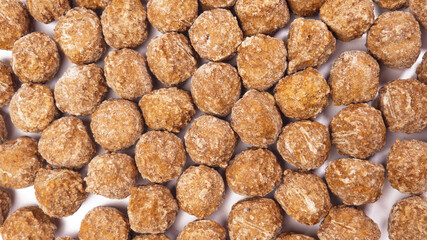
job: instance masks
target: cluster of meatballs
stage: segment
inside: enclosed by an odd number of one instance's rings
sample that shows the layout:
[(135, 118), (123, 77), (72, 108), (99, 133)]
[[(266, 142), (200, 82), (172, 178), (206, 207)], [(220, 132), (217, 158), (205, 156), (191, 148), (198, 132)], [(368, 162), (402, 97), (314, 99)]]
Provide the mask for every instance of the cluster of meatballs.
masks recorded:
[[(174, 223), (179, 209), (199, 219), (188, 224), (178, 236), (177, 240), (249, 240), (253, 239), (309, 240), (313, 237), (289, 232), (281, 233), (285, 213), (301, 224), (320, 225), (317, 235), (320, 240), (340, 240), (351, 239), (378, 240), (381, 236), (380, 227), (357, 206), (376, 202), (380, 198), (386, 178), (394, 189), (411, 196), (398, 201), (390, 211), (388, 233), (390, 240), (427, 240), (427, 181), (427, 142), (414, 139), (396, 140), (388, 152), (386, 167), (368, 159), (385, 148), (387, 131), (410, 134), (423, 132), (427, 125), (427, 53), (416, 71), (417, 79), (395, 79), (380, 86), (380, 65), (395, 69), (411, 68), (421, 54), (421, 28), (427, 28), (427, 0), (374, 0), (380, 7), (388, 10), (376, 18), (373, 0), (149, 0), (145, 7), (140, 0), (77, 0), (74, 8), (69, 0), (27, 0), (26, 5), (17, 0), (0, 0), (0, 50), (11, 50), (10, 66), (0, 61), (0, 107), (9, 106), (10, 121), (22, 132), (40, 134), (40, 139), (24, 136), (9, 140), (4, 118), (0, 116), (0, 187), (18, 189), (33, 186), (38, 205), (20, 208), (8, 216), (12, 201), (7, 191), (0, 190), (0, 232), (3, 240), (29, 239), (54, 240), (57, 227), (54, 219), (74, 215), (91, 193), (111, 199), (129, 199), (127, 214), (113, 207), (97, 207), (88, 212), (81, 223), (78, 238), (82, 240), (146, 240), (167, 240), (165, 233)], [(327, 78), (317, 70), (335, 53), (337, 41), (348, 42), (360, 38), (366, 33), (366, 51), (345, 51), (337, 57)], [(227, 185), (235, 193), (248, 197), (234, 204), (228, 216), (227, 227), (208, 219), (223, 204)], [(335, 106), (345, 105), (326, 126), (314, 120), (329, 104), (329, 96)], [(57, 20), (53, 36), (40, 32), (33, 32), (33, 19), (46, 24)], [(329, 157), (332, 145), (345, 157), (327, 162), (324, 179), (314, 173)], [(74, 64), (60, 76), (53, 90), (46, 84), (57, 76), (63, 56)], [(290, 23), (286, 41), (271, 36), (289, 23), (291, 12), (298, 17)], [(342, 205), (332, 206), (330, 192), (342, 201)], [(162, 34), (148, 41), (151, 26)], [(148, 45), (145, 56), (134, 49), (144, 43)], [(236, 147), (239, 141), (250, 146), (237, 154)], [(110, 88), (121, 98), (105, 99)], [(176, 179), (176, 186), (173, 192), (164, 185)], [(191, 80), (191, 91), (182, 90), (182, 85)], [(137, 186), (139, 176), (151, 183)], [(122, 152), (134, 146), (133, 156)], [(305, 18), (320, 13), (320, 20)], [(97, 144), (105, 151), (97, 156)], [(292, 168), (283, 170), (284, 161)], [(409, 6), (411, 12), (398, 10)], [(103, 59), (104, 67), (95, 64)], [(71, 236), (55, 239), (72, 240)], [(202, 65), (200, 59), (210, 60)], [(204, 113), (195, 117), (198, 110)]]

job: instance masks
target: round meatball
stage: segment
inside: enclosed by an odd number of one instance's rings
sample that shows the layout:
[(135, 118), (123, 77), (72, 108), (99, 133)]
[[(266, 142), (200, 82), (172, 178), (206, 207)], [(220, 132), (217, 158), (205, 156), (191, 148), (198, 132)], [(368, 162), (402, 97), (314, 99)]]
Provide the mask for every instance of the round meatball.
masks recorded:
[(76, 4), (79, 6), (91, 9), (103, 9), (109, 5), (113, 0), (76, 0)]
[(0, 115), (0, 144), (1, 144), (7, 139), (8, 135), (8, 133), (6, 125), (4, 121), (4, 119), (2, 115)]
[(401, 8), (406, 8), (408, 5), (408, 1), (410, 0), (374, 0), (380, 7), (389, 10), (395, 10)]
[(226, 8), (234, 6), (236, 0), (199, 0), (201, 5), (204, 10), (207, 10), (217, 8)]
[(276, 240), (315, 240), (315, 239), (301, 234), (289, 233), (284, 233), (279, 236), (278, 237)]
[(191, 222), (185, 226), (183, 230), (178, 236), (177, 240), (226, 240), (227, 233), (226, 229), (216, 222), (209, 220), (196, 220), (198, 221)]
[(146, 234), (142, 235), (139, 235), (133, 238), (132, 240), (169, 240), (171, 239), (166, 236), (167, 235), (161, 234)]
[(18, 0), (5, 0), (0, 2), (0, 49), (7, 50), (12, 50), (15, 41), (19, 39), (23, 36), (31, 32), (32, 28), (32, 21), (27, 9), (25, 5)]
[(3, 107), (9, 104), (10, 101), (15, 92), (15, 84), (12, 71), (9, 66), (8, 66), (4, 63), (0, 61), (0, 86), (2, 86), (0, 89), (0, 107)]
[(417, 68), (416, 72), (419, 80), (425, 84), (427, 84), (427, 53), (424, 53), (423, 59), (421, 63)]
[(427, 10), (426, 12), (427, 1), (425, 0), (409, 0), (409, 6), (411, 11), (415, 17), (426, 30), (427, 28)]
[(295, 14), (302, 17), (307, 16), (312, 16), (318, 13), (321, 7), (324, 3), (327, 0), (286, 0), (289, 5), (290, 10)]
[(26, 0), (27, 7), (30, 13), (36, 20), (47, 24), (57, 19), (61, 16), (65, 14), (70, 8), (70, 0)]
[(12, 200), (9, 194), (6, 192), (2, 190), (0, 190), (0, 227), (3, 223), (5, 219), (6, 220), (7, 217), (12, 205)]

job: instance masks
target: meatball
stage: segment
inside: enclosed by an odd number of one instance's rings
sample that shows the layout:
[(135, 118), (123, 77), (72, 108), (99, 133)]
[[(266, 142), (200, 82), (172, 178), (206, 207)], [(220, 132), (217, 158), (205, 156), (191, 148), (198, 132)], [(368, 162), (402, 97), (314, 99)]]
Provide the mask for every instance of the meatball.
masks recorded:
[(301, 234), (289, 233), (284, 233), (279, 236), (278, 237), (276, 240), (313, 240), (315, 239)]
[(12, 71), (9, 66), (8, 66), (4, 63), (0, 61), (0, 84), (2, 87), (0, 90), (0, 107), (3, 107), (9, 104), (10, 101), (15, 92), (15, 84)]
[(314, 15), (318, 13), (321, 7), (325, 2), (327, 0), (286, 0), (289, 5), (290, 10), (295, 14), (302, 17), (306, 16), (310, 16)]
[(112, 0), (76, 0), (76, 4), (79, 6), (91, 9), (103, 9), (108, 6), (108, 4), (112, 2)]
[(177, 240), (226, 240), (226, 229), (216, 222), (209, 220), (199, 220), (197, 221), (191, 222), (185, 226), (182, 232), (178, 236)]
[(32, 21), (27, 9), (25, 5), (18, 0), (4, 0), (0, 2), (0, 49), (7, 50), (12, 50), (14, 43), (23, 36), (31, 32), (32, 28)]
[(57, 19), (64, 14), (71, 8), (69, 0), (26, 0), (27, 6), (30, 13), (36, 20), (47, 24)]
[(234, 6), (236, 0), (199, 0), (201, 5), (204, 10), (207, 10), (217, 8), (226, 8)]
[(380, 7), (389, 10), (395, 10), (401, 8), (405, 8), (408, 6), (408, 1), (410, 0), (374, 0)]
[(0, 190), (0, 227), (3, 223), (5, 219), (6, 220), (7, 217), (12, 205), (12, 200), (9, 194), (6, 192), (2, 190)]
[(427, 53), (425, 53), (423, 57), (423, 59), (421, 63), (418, 67), (416, 71), (418, 77), (418, 81), (419, 80), (425, 84), (427, 84)]
[(426, 30), (427, 28), (427, 10), (426, 12), (427, 1), (425, 0), (409, 0), (409, 6), (411, 11), (415, 17)]

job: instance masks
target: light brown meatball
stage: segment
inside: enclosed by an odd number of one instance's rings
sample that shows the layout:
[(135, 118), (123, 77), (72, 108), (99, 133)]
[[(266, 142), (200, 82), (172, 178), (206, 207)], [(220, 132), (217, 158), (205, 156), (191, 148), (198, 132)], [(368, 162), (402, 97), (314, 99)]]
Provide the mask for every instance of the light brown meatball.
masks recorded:
[(282, 0), (237, 0), (236, 4), (234, 8), (237, 15), (242, 26), (242, 28), (246, 36), (249, 36), (261, 33), (266, 34), (270, 34), (274, 33), (285, 26), (288, 22), (290, 18), (289, 10), (287, 6), (286, 1)]
[(67, 236), (63, 237), (58, 237), (54, 240), (75, 240), (77, 239)]
[(31, 32), (32, 28), (32, 21), (27, 9), (25, 5), (18, 0), (4, 0), (0, 2), (0, 49), (7, 50), (11, 50), (14, 44), (14, 42), (23, 36)]
[(404, 8), (408, 7), (408, 1), (410, 0), (374, 0), (380, 7), (389, 10), (395, 10), (400, 8)]
[(209, 220), (196, 220), (198, 221), (191, 222), (185, 226), (183, 230), (178, 236), (177, 240), (226, 240), (227, 233), (226, 229), (216, 222)]
[(326, 216), (329, 210), (332, 206), (327, 187), (323, 180), (315, 174), (303, 171), (286, 170), (284, 173), (283, 182), (276, 191), (274, 197), (285, 211), (289, 215), (298, 222), (308, 225), (314, 225), (320, 222), (322, 218)]
[(8, 135), (8, 133), (6, 125), (4, 119), (2, 115), (0, 115), (0, 144), (1, 144), (7, 139)]
[(113, 0), (76, 0), (76, 4), (79, 6), (91, 9), (103, 9), (109, 5), (112, 1)]
[(233, 206), (228, 217), (228, 227), (230, 240), (247, 239), (252, 239), (267, 240), (275, 238), (281, 230), (284, 217), (280, 208), (274, 200), (266, 198), (251, 198), (242, 200), (233, 205)]
[(148, 5), (147, 3), (148, 18), (151, 24), (159, 31), (163, 33), (170, 32), (183, 32), (187, 30), (194, 22), (198, 15), (198, 0), (149, 0)]
[(409, 68), (415, 63), (420, 53), (421, 43), (421, 33), (419, 24), (411, 14), (407, 12), (398, 11), (382, 13), (376, 20), (368, 32), (366, 40), (366, 46), (375, 58), (388, 67), (398, 69)]
[(166, 236), (167, 235), (161, 234), (146, 234), (142, 235), (139, 235), (133, 238), (132, 240), (169, 240), (171, 239)]
[(232, 107), (231, 121), (231, 125), (236, 133), (240, 136), (242, 142), (252, 145), (256, 147), (261, 147), (265, 148), (269, 145), (275, 143), (280, 133), (282, 125), (282, 119), (278, 110), (275, 105), (275, 101), (273, 96), (266, 92), (260, 92), (256, 90), (250, 90)]
[(6, 192), (4, 190), (0, 190), (0, 226), (3, 225), (4, 219), (5, 221), (7, 217), (9, 212), (12, 205), (12, 201), (10, 195)]
[(60, 17), (56, 26), (55, 26), (53, 38), (58, 43), (68, 60), (76, 64), (86, 64), (96, 62), (102, 57), (106, 50), (106, 45), (102, 33), (102, 27), (99, 19), (95, 12), (82, 7), (77, 7), (68, 11), (64, 16)]
[(427, 28), (427, 13), (426, 8), (427, 4), (427, 0), (409, 0), (409, 6), (411, 11), (414, 15), (415, 17), (426, 30)]
[(169, 87), (179, 85), (193, 75), (197, 68), (197, 61), (196, 56), (187, 38), (183, 34), (175, 33), (166, 33), (166, 34), (153, 38), (148, 45), (147, 54), (147, 60), (151, 71), (162, 83)]
[(3, 107), (9, 104), (10, 101), (15, 92), (15, 84), (12, 71), (11, 68), (4, 63), (0, 61), (0, 85), (2, 86), (0, 89), (0, 107)]
[(222, 117), (229, 115), (234, 104), (240, 97), (241, 91), (241, 84), (240, 77), (236, 69), (228, 63), (215, 63), (211, 62), (203, 65), (197, 70), (191, 80), (191, 93), (195, 103), (200, 110), (206, 113)]
[(146, 12), (140, 0), (112, 0), (111, 4), (108, 5), (103, 12), (101, 18), (102, 30), (107, 44), (112, 47), (117, 49), (124, 48), (131, 48), (136, 47), (143, 43), (147, 39), (148, 33), (147, 19)]
[(416, 72), (419, 80), (425, 84), (427, 84), (427, 53), (424, 53), (423, 59), (421, 63), (417, 68)]
[(27, 6), (30, 13), (36, 20), (47, 24), (57, 19), (64, 14), (71, 8), (69, 0), (26, 0)]
[(139, 233), (160, 233), (164, 232), (174, 223), (178, 210), (178, 206), (177, 202), (172, 195), (167, 187), (155, 184), (151, 184), (144, 186), (139, 186), (131, 189), (131, 195), (129, 201), (128, 213), (132, 230)]
[(289, 233), (284, 233), (279, 236), (278, 237), (276, 240), (313, 240), (315, 239), (301, 234)]
[(266, 90), (275, 84), (279, 79), (283, 77), (287, 66), (287, 53), (286, 48), (282, 40), (261, 34), (246, 38), (238, 48), (237, 63), (239, 73), (242, 78), (244, 86), (248, 89), (256, 89), (261, 91)]
[(319, 10), (326, 0), (286, 0), (289, 5), (290, 10), (295, 14), (302, 17), (307, 16), (311, 16), (316, 14), (320, 11)]
[(203, 9), (206, 10), (217, 8), (226, 8), (234, 6), (236, 0), (200, 0), (200, 3)]

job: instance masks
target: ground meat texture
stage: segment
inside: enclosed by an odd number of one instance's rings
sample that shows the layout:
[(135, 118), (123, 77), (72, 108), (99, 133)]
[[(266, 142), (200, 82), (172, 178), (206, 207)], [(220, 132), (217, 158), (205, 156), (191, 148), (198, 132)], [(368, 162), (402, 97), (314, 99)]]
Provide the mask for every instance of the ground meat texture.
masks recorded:
[(189, 35), (192, 45), (201, 58), (208, 59), (212, 61), (221, 61), (233, 57), (243, 39), (243, 34), (236, 19), (230, 11), (225, 9), (216, 9), (203, 12), (195, 21), (189, 30)]
[(68, 60), (76, 64), (86, 64), (96, 62), (102, 57), (106, 50), (106, 45), (103, 37), (101, 23), (95, 12), (82, 7), (77, 7), (68, 11), (64, 16), (60, 17), (56, 26), (55, 26), (53, 38), (58, 43)]
[(8, 66), (4, 63), (0, 61), (0, 107), (5, 107), (3, 106), (9, 105), (8, 104), (12, 97), (15, 92), (15, 84), (13, 76), (12, 71), (9, 66)]
[(427, 198), (423, 196), (413, 196), (401, 200), (396, 203), (393, 207), (390, 214), (389, 218), (388, 227), (388, 235), (391, 240), (422, 240), (427, 239)]
[(301, 234), (289, 233), (284, 233), (280, 235), (279, 235), (277, 239), (275, 240), (315, 240), (315, 239)]
[(420, 26), (413, 16), (413, 15), (407, 12), (397, 11), (384, 13), (377, 18), (368, 32), (366, 40), (366, 46), (375, 58), (388, 67), (398, 69), (409, 68), (415, 63), (420, 53), (421, 43), (421, 35)]
[(32, 28), (32, 23), (31, 18), (25, 5), (18, 0), (4, 0), (0, 2), (0, 49), (7, 50), (12, 50), (15, 41), (27, 34), (31, 32)]
[(38, 148), (41, 155), (47, 162), (55, 166), (73, 169), (79, 169), (88, 164), (88, 163), (96, 153), (96, 148), (82, 120), (74, 117), (63, 117), (51, 123), (42, 133), (39, 141)]
[(327, 127), (317, 122), (305, 120), (297, 122), (290, 123), (283, 128), (277, 143), (277, 149), (284, 160), (296, 168), (306, 170), (312, 170), (320, 167), (328, 159), (331, 145), (329, 132)]
[(286, 1), (282, 0), (237, 0), (236, 4), (234, 8), (237, 15), (241, 24), (243, 31), (246, 36), (249, 36), (261, 33), (266, 34), (270, 34), (274, 33), (285, 26), (288, 22), (290, 18), (289, 10), (287, 6)]
[(294, 118), (300, 120), (305, 119), (314, 118), (323, 111), (329, 103), (328, 96), (329, 98), (330, 89), (322, 74), (313, 68), (310, 67), (305, 70), (296, 73), (292, 75), (289, 75), (279, 81), (274, 90), (274, 96), (278, 106), (284, 115), (290, 118)]
[(14, 140), (10, 140), (0, 145), (0, 185), (5, 188), (12, 188), (16, 189), (25, 188), (33, 185), (36, 174), (43, 164), (43, 159), (39, 156), (37, 148), (37, 142), (35, 139), (28, 137), (20, 137)]
[(275, 143), (280, 133), (282, 125), (282, 119), (280, 113), (275, 105), (275, 101), (273, 96), (266, 92), (260, 92), (256, 90), (250, 90), (232, 107), (231, 121), (231, 125), (234, 130), (240, 137), (242, 142), (258, 147), (266, 148), (269, 145)]
[(140, 100), (139, 105), (142, 111), (146, 123), (148, 127), (154, 130), (165, 130), (177, 133), (181, 131), (191, 120), (196, 112), (190, 94), (183, 90), (176, 88), (160, 88), (162, 89), (155, 90), (146, 95)]
[(286, 0), (289, 5), (290, 10), (295, 14), (299, 16), (311, 16), (316, 14), (320, 11), (319, 10), (326, 0)]
[(64, 14), (70, 9), (70, 4), (69, 0), (26, 0), (27, 6), (30, 13), (36, 20), (47, 24), (57, 19)]
[(166, 33), (166, 34), (153, 38), (148, 45), (147, 54), (147, 60), (151, 71), (163, 84), (169, 87), (179, 85), (193, 75), (197, 68), (197, 61), (196, 56), (187, 38), (183, 34), (175, 33)]
[(226, 178), (228, 186), (235, 192), (240, 195), (251, 196), (258, 196), (263, 197), (269, 193), (280, 183), (282, 174), (282, 169), (275, 156), (272, 152), (266, 149), (248, 149), (236, 155), (234, 159), (230, 163), (226, 170)]
[(133, 238), (132, 240), (169, 240), (171, 239), (166, 236), (167, 235), (161, 234), (148, 234), (144, 235), (140, 235)]
[(149, 184), (151, 185), (141, 186), (131, 189), (131, 194), (129, 202), (128, 213), (132, 230), (139, 233), (163, 233), (174, 223), (178, 210), (178, 204), (167, 187), (155, 184)]
[(227, 165), (233, 154), (238, 142), (237, 136), (227, 121), (208, 115), (203, 115), (194, 120), (192, 124), (185, 134), (184, 136), (186, 149), (191, 159), (198, 164), (203, 164), (212, 167), (220, 167), (225, 168)]
[(76, 0), (76, 4), (79, 6), (91, 9), (103, 9), (107, 7), (112, 1), (113, 0)]
[(183, 230), (178, 236), (177, 240), (226, 240), (226, 232), (225, 228), (218, 223), (210, 220), (196, 220), (198, 221), (191, 222), (185, 226)]
[(333, 35), (322, 21), (310, 19), (298, 18), (291, 23), (288, 36), (287, 44), (289, 64), (288, 65), (288, 73), (291, 74), (309, 67), (319, 67), (328, 60), (330, 56), (335, 50), (336, 40)]
[(123, 48), (131, 48), (136, 47), (143, 43), (147, 39), (148, 31), (146, 12), (140, 0), (113, 0), (105, 9), (102, 14), (101, 19), (102, 29), (105, 40), (108, 45), (116, 49)]
[(425, 107), (427, 104), (427, 85), (424, 84), (414, 79), (407, 79), (405, 80), (400, 79), (389, 82), (382, 87), (379, 92), (379, 105), (384, 117), (390, 131), (395, 132), (401, 132), (409, 134), (412, 133), (422, 132), (427, 125), (427, 108)]
[(184, 171), (177, 182), (176, 189), (177, 199), (181, 210), (195, 216), (199, 219), (202, 219), (207, 217), (214, 213), (223, 202), (225, 195), (225, 185), (222, 176), (215, 170), (203, 165), (198, 166), (193, 166)]
[(319, 230), (317, 234), (320, 240), (341, 239), (353, 239), (376, 240), (380, 240), (381, 234), (377, 224), (371, 219), (361, 210), (352, 207), (342, 206), (336, 206), (332, 208), (327, 216), (321, 224)]
[(102, 68), (101, 68), (94, 64), (88, 65), (78, 65), (70, 67), (55, 84), (54, 94), (56, 105), (60, 111), (73, 115), (79, 116), (92, 114), (105, 97), (108, 91)]
[(76, 239), (68, 236), (64, 236), (66, 237), (59, 237), (54, 240), (74, 240)]
[(96, 207), (87, 213), (81, 223), (80, 230), (78, 236), (80, 240), (96, 240), (100, 239), (109, 240), (128, 240), (129, 238), (130, 229), (128, 219), (118, 210), (114, 208), (110, 207)]
[(150, 0), (147, 5), (148, 17), (151, 24), (159, 31), (163, 33), (170, 32), (183, 32), (187, 30), (194, 22), (198, 15), (198, 0)]
[(427, 10), (426, 12), (427, 1), (425, 0), (409, 0), (409, 6), (411, 11), (414, 15), (415, 17), (426, 30), (427, 28)]
[(200, 3), (203, 9), (206, 10), (217, 8), (226, 8), (234, 6), (236, 0), (200, 0)]
[(410, 0), (374, 0), (380, 7), (389, 10), (395, 10), (400, 8), (404, 8), (408, 7), (408, 1)]
[(286, 48), (282, 40), (261, 34), (259, 34), (254, 36), (246, 38), (238, 48), (237, 63), (239, 73), (242, 78), (245, 88), (250, 89), (256, 89), (261, 91), (266, 90), (275, 84), (279, 79), (283, 77), (287, 67), (287, 60), (286, 62), (287, 53)]
[(135, 148), (135, 158), (138, 169), (144, 179), (146, 179), (152, 182), (161, 183), (170, 181), (177, 178), (183, 170), (186, 160), (186, 154), (182, 140), (172, 133), (164, 131), (150, 131), (142, 135)]
[(375, 202), (380, 198), (385, 179), (385, 169), (381, 164), (373, 163), (368, 161), (356, 159), (346, 159), (330, 162), (327, 168), (325, 177), (328, 185), (332, 192), (342, 199), (345, 205), (361, 205)]
[(46, 128), (56, 117), (58, 115), (58, 111), (55, 106), (52, 90), (48, 86), (39, 84), (25, 83), (18, 90), (11, 100), (10, 105), (10, 115), (12, 123), (19, 129), (25, 132), (40, 132)]
[(6, 125), (4, 121), (4, 119), (2, 115), (0, 115), (0, 144), (4, 142), (7, 138), (8, 137), (8, 133)]
[(105, 75), (108, 86), (114, 90), (121, 98), (132, 100), (140, 97), (150, 92), (153, 87), (152, 79), (147, 67), (147, 62), (143, 55), (134, 50), (125, 48), (123, 49), (110, 52), (105, 59)]
[(229, 115), (234, 104), (240, 97), (241, 93), (241, 82), (240, 77), (236, 69), (228, 63), (211, 63), (213, 62), (202, 65), (195, 73), (191, 80), (191, 93), (195, 103), (200, 110), (206, 113), (222, 117)]
[(386, 128), (380, 111), (366, 104), (352, 104), (338, 112), (338, 114), (334, 116), (330, 123), (331, 134), (332, 138), (332, 143), (337, 149), (340, 154), (362, 159), (366, 159), (382, 149), (385, 145), (386, 133)]
[(12, 205), (12, 201), (11, 198), (8, 193), (2, 190), (0, 190), (0, 226), (2, 225), (4, 221), (7, 217), (10, 209)]
[[(427, 53), (425, 53), (423, 57), (423, 59), (420, 65), (417, 67), (416, 72), (419, 80), (425, 84), (427, 84)], [(1, 65), (0, 67), (1, 69)]]
[(37, 32), (33, 32), (17, 40), (14, 45), (12, 51), (11, 65), (14, 72), (18, 77), (21, 82), (45, 83), (52, 79), (56, 74), (60, 65), (60, 57), (56, 43), (45, 33)]
[(378, 91), (379, 83), (379, 78), (380, 68), (378, 63), (374, 58), (364, 51), (348, 51), (341, 54), (337, 60), (335, 60), (330, 72), (328, 81), (331, 89), (331, 97), (334, 105), (348, 105), (352, 103), (359, 103), (373, 101)]
[(1, 229), (1, 236), (3, 240), (30, 239), (54, 239), (57, 228), (52, 218), (45, 214), (40, 208), (36, 207), (24, 207), (18, 209), (7, 218), (3, 225)]
[(322, 218), (326, 216), (329, 210), (332, 206), (327, 187), (323, 180), (315, 174), (303, 171), (286, 170), (284, 173), (283, 182), (276, 191), (274, 197), (285, 211), (289, 215), (298, 222), (308, 225), (314, 225), (320, 222)]
[(400, 140), (398, 138), (392, 146), (387, 157), (387, 169), (388, 173), (387, 177), (392, 187), (406, 194), (422, 194), (427, 192), (427, 142), (416, 140)]
[(144, 122), (140, 112), (136, 104), (130, 101), (119, 99), (110, 99), (105, 101), (100, 105), (97, 108), (91, 116), (91, 121), (90, 125), (95, 141), (108, 151), (117, 151), (126, 149), (134, 145), (142, 133), (144, 128)]
[(242, 200), (233, 205), (233, 206), (228, 217), (228, 227), (230, 240), (245, 239), (254, 239), (265, 240), (274, 239), (279, 233), (282, 227), (284, 216), (279, 206), (274, 200), (266, 198), (251, 198)]
[(320, 10), (321, 20), (326, 23), (335, 34), (339, 40), (347, 42), (362, 37), (363, 34), (367, 32), (370, 27), (373, 23), (375, 18), (374, 9), (374, 4), (372, 0), (327, 0)]

